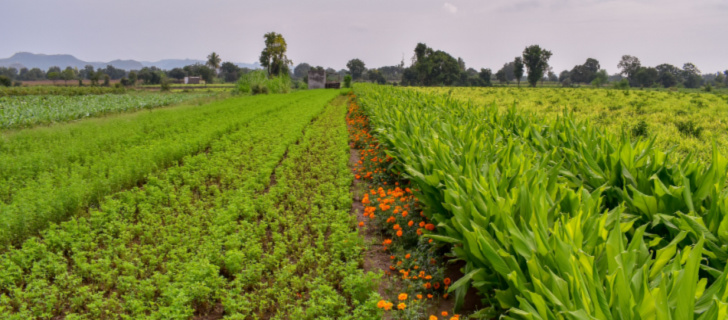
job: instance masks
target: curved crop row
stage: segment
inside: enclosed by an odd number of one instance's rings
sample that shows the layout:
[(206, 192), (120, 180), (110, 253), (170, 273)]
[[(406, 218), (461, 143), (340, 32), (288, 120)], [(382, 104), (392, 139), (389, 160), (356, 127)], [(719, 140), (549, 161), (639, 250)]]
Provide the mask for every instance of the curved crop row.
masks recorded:
[(474, 105), (440, 95), (419, 93), (412, 90), (360, 85), (355, 90), (382, 144), (397, 161), (401, 169), (419, 188), (418, 198), (427, 205), (425, 215), (437, 223), (437, 233), (427, 236), (453, 244), (454, 255), (466, 261), (465, 276), (450, 286), (450, 291), (462, 291), (473, 285), (497, 308), (507, 311), (506, 317), (532, 319), (723, 319), (728, 311), (728, 295), (725, 270), (728, 253), (728, 195), (725, 184), (728, 161), (715, 150), (710, 166), (689, 158), (677, 162), (653, 145), (654, 139), (632, 141), (602, 132), (587, 122), (574, 122), (569, 114), (549, 122), (521, 113), (513, 108), (504, 113), (493, 106)]

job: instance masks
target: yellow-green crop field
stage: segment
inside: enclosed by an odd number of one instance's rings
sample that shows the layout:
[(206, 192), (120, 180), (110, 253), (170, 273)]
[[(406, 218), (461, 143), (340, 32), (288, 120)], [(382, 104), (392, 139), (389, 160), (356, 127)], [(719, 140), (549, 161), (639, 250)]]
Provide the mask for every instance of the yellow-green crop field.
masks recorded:
[(588, 121), (592, 125), (616, 134), (623, 132), (635, 136), (639, 135), (656, 137), (656, 145), (662, 149), (674, 147), (679, 155), (684, 156), (693, 151), (698, 158), (705, 160), (710, 158), (713, 139), (724, 154), (728, 154), (728, 95), (723, 95), (708, 93), (692, 93), (675, 91), (607, 90), (603, 89), (527, 88), (422, 88), (418, 90), (429, 92), (451, 94), (453, 98), (471, 101), (476, 104), (496, 105), (502, 112), (512, 107), (546, 120), (552, 120), (569, 111), (575, 121)]

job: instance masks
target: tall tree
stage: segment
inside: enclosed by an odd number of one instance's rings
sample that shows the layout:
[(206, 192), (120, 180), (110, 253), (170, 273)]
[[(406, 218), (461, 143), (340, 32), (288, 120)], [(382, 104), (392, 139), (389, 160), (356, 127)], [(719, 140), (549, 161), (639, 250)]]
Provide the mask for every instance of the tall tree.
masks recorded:
[(240, 78), (241, 74), (241, 70), (238, 66), (231, 62), (225, 62), (221, 64), (220, 71), (220, 75), (225, 82), (235, 82)]
[(285, 75), (289, 75), (289, 66), (293, 64), (291, 60), (286, 56), (287, 46), (286, 42), (282, 35), (274, 32), (269, 32), (264, 35), (265, 43), (265, 47), (262, 52), (259, 60), (262, 66), (266, 68), (269, 75), (274, 76)]
[(496, 79), (501, 83), (499, 84), (503, 84), (508, 82), (504, 69), (501, 69), (497, 71), (495, 75)]
[(634, 82), (637, 86), (644, 87), (649, 87), (653, 85), (658, 79), (658, 73), (657, 69), (650, 67), (641, 67), (633, 76), (633, 78), (630, 83)]
[(627, 77), (632, 82), (636, 73), (640, 70), (641, 64), (640, 60), (636, 57), (629, 55), (623, 55), (617, 67), (621, 69), (620, 74)]
[(60, 73), (56, 71), (51, 71), (47, 73), (47, 78), (52, 81), (55, 86), (55, 81), (59, 79), (60, 77)]
[(480, 80), (481, 78), (481, 83), (485, 86), (489, 87), (492, 86), (491, 79), (492, 73), (491, 69), (485, 69), (481, 68), (479, 75)]
[(519, 88), (520, 86), (520, 82), (524, 72), (524, 66), (522, 57), (515, 57), (514, 62), (514, 75), (518, 85)]
[(661, 64), (655, 67), (658, 72), (657, 82), (666, 88), (671, 87), (677, 85), (680, 79), (682, 72), (679, 68), (669, 64)]
[(308, 74), (308, 72), (311, 68), (310, 64), (303, 62), (305, 63), (300, 63), (295, 67), (293, 72), (294, 78), (301, 79), (305, 78)]
[(700, 74), (702, 72), (692, 63), (685, 63), (683, 66), (682, 75), (682, 79), (683, 83), (686, 88), (697, 88), (702, 85), (703, 80)]
[(353, 80), (359, 80), (366, 69), (365, 64), (362, 60), (356, 58), (351, 60), (346, 64), (346, 65), (349, 70), (350, 74), (352, 75)]
[(528, 80), (531, 86), (535, 87), (538, 81), (542, 79), (544, 72), (548, 67), (548, 61), (552, 55), (550, 51), (543, 49), (537, 45), (532, 45), (524, 49), (523, 56), (523, 60), (528, 72)]
[(566, 70), (563, 70), (559, 75), (558, 80), (559, 82), (563, 82), (565, 80), (570, 78), (570, 71)]
[(60, 77), (63, 81), (64, 79), (64, 85), (67, 85), (67, 81), (72, 80), (76, 78), (76, 70), (72, 68), (69, 65), (60, 75)]
[(572, 82), (585, 83), (591, 83), (594, 79), (597, 73), (600, 69), (600, 64), (598, 60), (592, 58), (588, 58), (584, 64), (575, 66), (570, 73), (570, 77)]
[(214, 52), (211, 53), (211, 54), (207, 56), (207, 65), (211, 68), (212, 68), (216, 73), (220, 66), (221, 60), (221, 58)]

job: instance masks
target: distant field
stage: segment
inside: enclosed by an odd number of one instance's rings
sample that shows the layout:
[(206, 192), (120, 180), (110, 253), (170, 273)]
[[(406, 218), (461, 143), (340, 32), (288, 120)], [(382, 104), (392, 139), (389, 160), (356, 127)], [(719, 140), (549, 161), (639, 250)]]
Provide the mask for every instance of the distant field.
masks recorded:
[(532, 113), (547, 119), (554, 119), (569, 111), (577, 121), (588, 121), (597, 126), (615, 134), (625, 132), (631, 135), (656, 136), (656, 142), (661, 149), (672, 147), (680, 154), (684, 155), (692, 151), (701, 159), (710, 159), (713, 139), (723, 154), (728, 154), (728, 95), (698, 92), (631, 90), (625, 91), (617, 90), (581, 88), (577, 89), (559, 88), (421, 88), (417, 90), (439, 93), (451, 93), (455, 99), (469, 100), (477, 104), (494, 105), (501, 110), (506, 110), (512, 107)]
[[(36, 81), (22, 81), (22, 86), (48, 86), (71, 87), (78, 87), (78, 80), (70, 80), (66, 82), (62, 80), (50, 81), (52, 80), (40, 80)], [(203, 82), (202, 84), (174, 84), (170, 85), (174, 88), (179, 87), (196, 87), (205, 86)], [(214, 86), (233, 87), (236, 85), (233, 83), (215, 83), (213, 84), (208, 84), (207, 86)], [(138, 85), (137, 87), (145, 88), (150, 87), (160, 87), (160, 84), (154, 85)], [(83, 86), (91, 86), (91, 80), (82, 80)], [(120, 83), (120, 80), (110, 80), (110, 83), (112, 86), (117, 83)], [(104, 81), (99, 81), (102, 83)]]
[(35, 125), (66, 121), (98, 116), (112, 112), (134, 111), (155, 108), (192, 100), (214, 97), (216, 93), (151, 93), (135, 92), (122, 94), (78, 95), (73, 96), (61, 95), (46, 95), (0, 96), (0, 129), (6, 129), (28, 127)]

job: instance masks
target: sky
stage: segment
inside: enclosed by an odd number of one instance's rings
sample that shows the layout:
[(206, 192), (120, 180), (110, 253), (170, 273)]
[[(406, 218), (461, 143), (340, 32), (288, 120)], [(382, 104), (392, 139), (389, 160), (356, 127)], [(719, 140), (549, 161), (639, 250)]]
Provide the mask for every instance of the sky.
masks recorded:
[(260, 0), (256, 1), (222, 0), (195, 1), (189, 0), (0, 0), (0, 59), (18, 52), (53, 54), (71, 54), (84, 61), (107, 61), (118, 59), (153, 61), (164, 59), (205, 59), (210, 52), (216, 51), (224, 61), (251, 63), (257, 61), (263, 46), (263, 34), (272, 31), (281, 33), (287, 41), (289, 58), (296, 64), (303, 62), (342, 70), (350, 59), (360, 58), (368, 68), (395, 65), (404, 59), (406, 65), (410, 64), (414, 48), (418, 42), (463, 58), (468, 68), (491, 68), (494, 72), (523, 52), (526, 46), (537, 44), (553, 53), (550, 64), (556, 72), (584, 63), (587, 58), (596, 58), (610, 74), (618, 72), (617, 65), (623, 54), (637, 56), (646, 67), (668, 62), (679, 67), (692, 61), (704, 74), (728, 69), (728, 0), (491, 0), (487, 1), (431, 0)]

